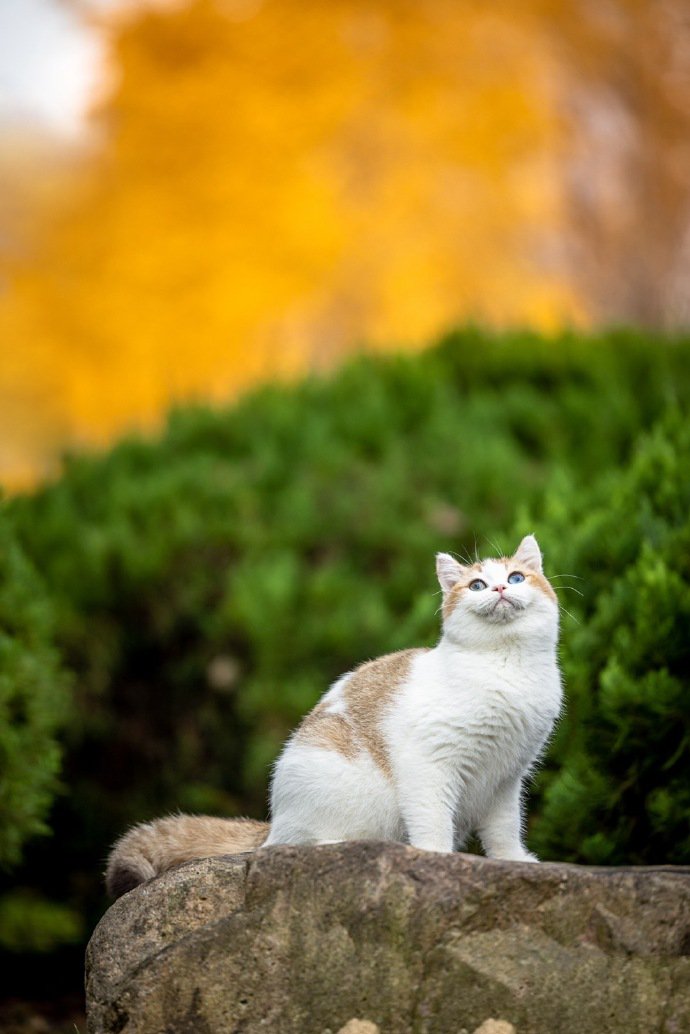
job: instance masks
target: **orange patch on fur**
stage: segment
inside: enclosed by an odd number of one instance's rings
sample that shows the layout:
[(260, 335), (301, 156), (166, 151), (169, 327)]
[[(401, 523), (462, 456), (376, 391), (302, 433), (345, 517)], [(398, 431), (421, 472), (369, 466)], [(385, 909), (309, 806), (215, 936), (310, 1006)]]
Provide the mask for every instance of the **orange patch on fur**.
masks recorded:
[(387, 655), (365, 663), (356, 669), (342, 687), (346, 710), (341, 713), (329, 713), (328, 701), (322, 700), (302, 722), (295, 735), (299, 741), (333, 750), (350, 759), (365, 750), (386, 776), (392, 779), (392, 770), (385, 742), (380, 727), (382, 714), (398, 688), (407, 677), (414, 656), (426, 651), (422, 649), (411, 649)]
[[(449, 617), (461, 596), (466, 592), (470, 583), (473, 579), (469, 577), (467, 583), (459, 583), (454, 586), (443, 601), (442, 611), (445, 619)], [(475, 562), (473, 565), (464, 567), (467, 572), (481, 572), (482, 568), (481, 563)]]
[(354, 731), (344, 714), (327, 713), (320, 703), (302, 722), (297, 731), (296, 738), (311, 745), (333, 750), (350, 759), (355, 757), (358, 751), (355, 741)]
[(554, 589), (544, 575), (528, 570), (524, 571), (526, 578), (534, 585), (542, 591), (557, 604), (558, 599)]

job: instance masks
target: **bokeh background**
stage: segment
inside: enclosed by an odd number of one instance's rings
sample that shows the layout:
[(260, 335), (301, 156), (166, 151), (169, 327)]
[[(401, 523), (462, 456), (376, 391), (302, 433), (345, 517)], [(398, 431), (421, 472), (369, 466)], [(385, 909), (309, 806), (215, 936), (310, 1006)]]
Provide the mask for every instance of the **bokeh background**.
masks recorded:
[(568, 710), (531, 796), (529, 842), (544, 857), (594, 864), (689, 862), (690, 448), (690, 9), (684, 0), (424, 0), (0, 0), (0, 533), (0, 946), (3, 950), (0, 1030), (84, 1030), (79, 987), (84, 942), (105, 905), (99, 873), (109, 844), (129, 823), (175, 809), (264, 816), (269, 767), (287, 733), (335, 675), (386, 650), (433, 643), (438, 631), (432, 553), (511, 550), (524, 532), (536, 530), (561, 599)]
[(542, 328), (621, 321), (664, 328), (688, 321), (690, 269), (690, 14), (684, 0), (522, 0), (488, 5), (462, 0), (310, 3), (304, 0), (4, 0), (0, 7), (0, 223), (2, 227), (0, 283), (0, 478), (16, 488), (53, 469), (59, 446), (109, 441), (121, 428), (154, 426), (172, 398), (227, 398), (253, 382), (331, 366), (353, 349), (417, 348), (461, 319)]

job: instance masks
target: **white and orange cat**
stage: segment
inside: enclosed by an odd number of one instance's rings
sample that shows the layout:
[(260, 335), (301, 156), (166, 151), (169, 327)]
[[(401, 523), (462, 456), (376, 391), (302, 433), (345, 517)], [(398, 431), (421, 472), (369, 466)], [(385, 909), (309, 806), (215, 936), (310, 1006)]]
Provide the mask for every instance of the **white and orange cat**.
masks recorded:
[(524, 784), (548, 740), (561, 707), (562, 691), (557, 659), (558, 605), (555, 593), (543, 573), (541, 552), (534, 536), (524, 538), (514, 556), (463, 565), (445, 552), (437, 555), (437, 574), (443, 594), (443, 633), (435, 648), (405, 650), (368, 662), (337, 680), (289, 739), (275, 766), (271, 791), (271, 823), (179, 815), (136, 826), (116, 843), (105, 874), (109, 891), (116, 895), (184, 860), (235, 853), (278, 844), (315, 845), (358, 839), (398, 840), (430, 851), (447, 852), (461, 848), (470, 833), (477, 832), (489, 858), (537, 861), (523, 846), (522, 800)]

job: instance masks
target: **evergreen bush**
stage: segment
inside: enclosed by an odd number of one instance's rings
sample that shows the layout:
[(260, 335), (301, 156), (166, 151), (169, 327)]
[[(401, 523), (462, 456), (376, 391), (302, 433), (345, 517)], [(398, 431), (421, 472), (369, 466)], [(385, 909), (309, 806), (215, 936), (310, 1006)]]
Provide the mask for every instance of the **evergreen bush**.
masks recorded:
[(39, 890), (17, 886), (16, 871), (28, 841), (51, 832), (47, 819), (57, 789), (62, 750), (57, 738), (70, 713), (68, 677), (61, 664), (55, 642), (56, 613), (41, 580), (19, 546), (9, 518), (7, 504), (0, 502), (0, 870), (5, 870), (4, 893), (0, 893), (0, 947), (14, 951), (50, 951), (57, 944), (78, 940), (84, 929), (78, 911), (63, 902), (49, 900)]
[(551, 755), (556, 766), (543, 777), (544, 800), (531, 837), (537, 849), (551, 857), (595, 864), (682, 863), (690, 862), (690, 706), (690, 426), (675, 409), (638, 446), (628, 468), (606, 473), (590, 491), (578, 491), (562, 483), (547, 496), (539, 526), (546, 548), (557, 554), (564, 573), (578, 572), (582, 580), (563, 578), (583, 595), (569, 596), (567, 606), (580, 623), (568, 626), (564, 637), (563, 660), (569, 707)]
[[(66, 665), (74, 673), (74, 705), (65, 737), (64, 794), (49, 818), (60, 839), (59, 855), (46, 840), (32, 843), (20, 876), (24, 885), (94, 916), (101, 904), (100, 873), (106, 847), (130, 822), (178, 809), (264, 816), (269, 766), (289, 730), (337, 674), (384, 651), (433, 642), (439, 632), (433, 554), (440, 549), (470, 553), (512, 548), (521, 533), (535, 529), (544, 541), (550, 571), (580, 573), (608, 599), (610, 587), (598, 579), (608, 569), (614, 583), (647, 534), (631, 497), (608, 524), (606, 490), (612, 471), (627, 470), (636, 440), (670, 405), (690, 402), (690, 341), (653, 340), (641, 333), (617, 331), (586, 338), (569, 333), (551, 341), (526, 332), (492, 335), (469, 328), (420, 355), (357, 358), (333, 376), (260, 389), (225, 411), (190, 405), (174, 412), (159, 438), (128, 437), (104, 455), (68, 457), (61, 478), (10, 504), (11, 520), (22, 547), (46, 582), (57, 619), (57, 637)], [(544, 818), (533, 827), (534, 843), (553, 857), (602, 858), (605, 854), (565, 830), (566, 794), (577, 775), (583, 740), (598, 736), (589, 672), (604, 671), (606, 631), (596, 641), (579, 638), (615, 626), (604, 610), (574, 632), (566, 625), (564, 646), (571, 706), (544, 777)], [(648, 807), (659, 828), (684, 804), (661, 775)], [(625, 679), (611, 666), (604, 681), (610, 700), (623, 699)], [(597, 512), (603, 531), (596, 548), (583, 538)], [(639, 678), (621, 646), (616, 655), (626, 678)], [(520, 507), (537, 516), (510, 534)], [(558, 781), (560, 757), (568, 755), (571, 774)], [(675, 693), (660, 674), (654, 693)], [(605, 780), (619, 777), (597, 761), (596, 772)], [(626, 844), (624, 827), (610, 835)]]
[(6, 505), (0, 501), (0, 867), (8, 868), (19, 862), (25, 841), (34, 835), (48, 833), (45, 818), (56, 790), (61, 753), (57, 741), (57, 730), (64, 721), (67, 702), (66, 681), (53, 640), (55, 615), (38, 576), (19, 547), (8, 519)]

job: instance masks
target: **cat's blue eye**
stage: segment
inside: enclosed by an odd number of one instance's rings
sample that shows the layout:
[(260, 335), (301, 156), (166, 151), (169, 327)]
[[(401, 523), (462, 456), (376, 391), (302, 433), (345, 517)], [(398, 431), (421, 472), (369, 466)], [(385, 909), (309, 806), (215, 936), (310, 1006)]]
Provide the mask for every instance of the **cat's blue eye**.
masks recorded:
[(480, 591), (486, 589), (487, 587), (486, 583), (480, 579), (474, 579), (469, 585), (469, 589), (473, 591)]
[(525, 581), (525, 576), (520, 572), (515, 571), (509, 575), (507, 581), (511, 584), (516, 584)]

